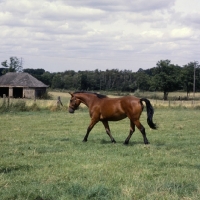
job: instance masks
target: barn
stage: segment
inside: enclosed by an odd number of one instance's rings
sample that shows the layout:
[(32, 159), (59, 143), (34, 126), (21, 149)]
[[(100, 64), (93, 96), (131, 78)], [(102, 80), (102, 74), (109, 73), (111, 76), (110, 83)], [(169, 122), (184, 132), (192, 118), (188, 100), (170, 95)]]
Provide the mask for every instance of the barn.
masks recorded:
[(5, 93), (6, 97), (21, 98), (29, 98), (33, 99), (37, 98), (41, 98), (41, 96), (45, 93), (48, 86), (43, 83), (31, 75), (30, 74), (21, 72), (22, 73), (9, 72), (2, 76), (0, 76), (0, 97), (4, 97), (3, 96)]

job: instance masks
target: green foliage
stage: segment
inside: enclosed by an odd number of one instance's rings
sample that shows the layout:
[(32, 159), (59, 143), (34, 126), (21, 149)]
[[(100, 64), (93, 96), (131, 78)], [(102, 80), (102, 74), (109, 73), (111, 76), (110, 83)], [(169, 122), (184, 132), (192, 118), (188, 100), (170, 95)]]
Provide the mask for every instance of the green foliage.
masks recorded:
[(151, 86), (150, 83), (150, 77), (144, 70), (140, 69), (141, 70), (138, 70), (136, 78), (137, 86), (138, 86), (137, 88), (142, 91), (148, 91)]
[(12, 102), (9, 106), (9, 110), (12, 111), (16, 112), (19, 111), (26, 111), (27, 110), (26, 106), (26, 102), (24, 101), (18, 100), (17, 102), (13, 103)]
[(187, 99), (189, 94), (189, 93), (193, 91), (194, 87), (193, 88), (194, 80), (194, 70), (195, 72), (195, 83), (197, 86), (196, 88), (195, 86), (195, 91), (196, 89), (199, 90), (200, 88), (199, 89), (200, 81), (200, 69), (198, 65), (197, 67), (197, 62), (191, 62), (186, 65), (184, 65), (182, 71), (181, 75), (181, 79), (183, 86), (185, 92), (186, 90), (187, 94)]
[(193, 79), (194, 63), (196, 66), (196, 91), (200, 91), (200, 69), (196, 62), (192, 62), (187, 64), (182, 67), (172, 64), (170, 60), (161, 60), (157, 62), (156, 67), (144, 70), (140, 68), (137, 72), (133, 72), (129, 70), (125, 70), (119, 71), (118, 69), (114, 69), (103, 71), (97, 69), (93, 71), (80, 71), (76, 72), (72, 70), (70, 70), (63, 72), (54, 73), (46, 72), (41, 69), (25, 69), (24, 71), (29, 73), (52, 88), (55, 89), (69, 90), (74, 91), (78, 90), (101, 91), (106, 91), (113, 92), (111, 91), (128, 92), (134, 92), (138, 90), (143, 91), (153, 91), (151, 92), (159, 91), (163, 92), (163, 98), (167, 101), (169, 92), (180, 90), (187, 92), (187, 97), (193, 88)]
[(41, 97), (41, 99), (44, 99), (48, 100), (53, 99), (53, 96), (48, 92), (50, 91), (46, 91)]
[(175, 109), (155, 109), (154, 121), (160, 126), (157, 131), (150, 130), (146, 122), (146, 113), (142, 112), (141, 121), (146, 128), (147, 136), (151, 145), (144, 145), (141, 134), (137, 129), (132, 137), (128, 146), (124, 146), (123, 142), (127, 136), (129, 131), (129, 120), (125, 120), (110, 123), (111, 131), (117, 142), (116, 144), (112, 144), (101, 123), (96, 125), (89, 136), (87, 143), (82, 143), (90, 119), (87, 112), (79, 110), (74, 114), (70, 114), (66, 112), (51, 112), (47, 111), (6, 113), (0, 115), (1, 126), (0, 139), (1, 144), (0, 153), (1, 157), (0, 162), (0, 196), (2, 200), (12, 199), (19, 200), (54, 199), (58, 200), (69, 199), (90, 200), (99, 199), (126, 200), (135, 199), (146, 199), (150, 200), (159, 199), (191, 199), (195, 200), (200, 199), (200, 177), (198, 176), (200, 168), (199, 161), (199, 124), (200, 112), (192, 109)]
[(3, 99), (2, 104), (0, 106), (0, 112), (4, 112), (8, 111), (8, 107), (6, 101), (6, 99)]
[[(120, 93), (132, 93), (136, 91), (150, 91), (154, 92), (159, 91), (163, 92), (163, 99), (166, 100), (168, 99), (168, 93), (179, 90), (185, 91), (188, 99), (189, 97), (189, 93), (193, 91), (194, 85), (194, 68), (196, 73), (195, 76), (195, 91), (200, 91), (200, 68), (197, 62), (191, 62), (181, 67), (177, 65), (172, 64), (170, 60), (161, 60), (156, 63), (156, 67), (151, 68), (146, 70), (140, 69), (136, 72), (132, 72), (131, 70), (127, 70), (119, 71), (118, 69), (114, 69), (103, 71), (97, 69), (93, 71), (80, 71), (76, 72), (72, 70), (64, 71), (66, 72), (51, 73), (42, 69), (24, 69), (23, 71), (29, 73), (53, 89), (72, 91), (80, 90), (112, 92), (113, 91), (117, 91)], [(1, 62), (3, 66), (7, 68), (3, 70), (5, 73), (9, 71), (22, 71), (20, 59), (11, 56), (9, 65), (7, 61)], [(0, 70), (0, 75), (2, 74), (2, 70)]]
[(27, 107), (26, 108), (27, 111), (40, 111), (41, 109), (35, 101), (31, 106)]
[(8, 64), (7, 60), (4, 61), (0, 64), (4, 67), (6, 68), (4, 70), (3, 73), (4, 74), (8, 72), (21, 72), (23, 70), (22, 65), (22, 63), (19, 58), (15, 57), (10, 57), (10, 63)]
[(26, 102), (24, 101), (18, 100), (13, 103), (12, 101), (11, 104), (9, 99), (4, 99), (2, 103), (2, 105), (0, 105), (0, 112), (9, 112), (11, 111), (16, 112), (23, 111), (27, 111)]
[(54, 89), (61, 88), (63, 88), (64, 84), (63, 79), (62, 81), (62, 77), (60, 73), (59, 73), (55, 75), (52, 80), (52, 85), (50, 86)]
[(181, 68), (172, 64), (171, 65), (169, 60), (162, 60), (157, 63), (157, 67), (154, 70), (155, 76), (154, 74), (153, 81), (153, 85), (155, 88), (155, 90), (162, 91), (164, 92), (164, 96), (163, 99), (166, 100), (167, 100), (169, 92), (176, 91), (180, 89), (181, 89), (180, 83), (181, 85), (180, 76)]

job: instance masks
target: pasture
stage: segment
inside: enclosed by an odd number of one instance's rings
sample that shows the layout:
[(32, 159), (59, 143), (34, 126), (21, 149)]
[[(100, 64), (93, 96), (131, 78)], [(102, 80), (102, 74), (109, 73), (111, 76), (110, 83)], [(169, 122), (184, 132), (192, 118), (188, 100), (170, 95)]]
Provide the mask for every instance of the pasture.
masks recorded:
[(129, 122), (127, 119), (117, 122), (110, 123), (111, 131), (117, 143), (112, 144), (104, 129), (102, 124), (98, 123), (90, 133), (87, 144), (82, 142), (84, 136), (90, 119), (88, 114), (87, 109), (80, 109), (74, 114), (70, 114), (64, 109), (56, 112), (52, 112), (47, 110), (32, 112), (8, 112), (0, 114), (0, 141), (1, 145), (0, 152), (0, 196), (2, 200), (12, 199), (13, 200), (61, 200), (76, 199), (85, 200), (92, 199), (131, 200), (146, 199), (150, 200), (161, 199), (170, 199), (195, 200), (200, 199), (200, 159), (199, 155), (200, 149), (200, 138), (199, 127), (200, 111), (194, 109), (174, 108), (155, 108), (154, 120), (159, 126), (158, 130), (150, 130), (146, 122), (146, 111), (144, 111), (141, 117), (141, 121), (145, 127), (150, 145), (144, 145), (141, 133), (137, 129), (133, 135), (128, 146), (122, 145), (129, 132)]

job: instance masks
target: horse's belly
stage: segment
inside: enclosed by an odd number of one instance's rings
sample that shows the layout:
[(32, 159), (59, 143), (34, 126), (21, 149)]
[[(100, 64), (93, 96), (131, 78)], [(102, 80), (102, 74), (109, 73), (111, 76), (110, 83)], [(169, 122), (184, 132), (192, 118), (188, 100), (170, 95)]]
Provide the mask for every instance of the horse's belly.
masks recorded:
[(116, 114), (108, 115), (103, 115), (103, 113), (100, 117), (100, 120), (103, 121), (103, 120), (112, 121), (118, 121), (126, 118), (128, 116), (125, 114), (120, 114), (114, 113)]

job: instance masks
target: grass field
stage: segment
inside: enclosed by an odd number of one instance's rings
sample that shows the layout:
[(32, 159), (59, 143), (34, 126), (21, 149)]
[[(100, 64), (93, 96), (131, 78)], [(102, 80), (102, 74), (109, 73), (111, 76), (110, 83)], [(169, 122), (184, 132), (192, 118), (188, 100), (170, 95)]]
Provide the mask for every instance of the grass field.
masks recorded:
[(154, 120), (159, 126), (158, 131), (150, 130), (146, 122), (146, 112), (144, 111), (141, 117), (141, 121), (145, 127), (150, 145), (144, 145), (141, 133), (137, 130), (133, 135), (128, 146), (122, 145), (127, 136), (129, 129), (129, 123), (127, 119), (117, 122), (111, 122), (110, 126), (113, 136), (118, 143), (112, 145), (109, 138), (106, 134), (102, 124), (98, 123), (94, 128), (89, 136), (87, 144), (82, 142), (84, 136), (90, 119), (86, 109), (81, 109), (72, 114), (62, 110), (61, 111), (53, 112), (47, 110), (32, 112), (7, 112), (0, 115), (0, 191), (1, 200), (67, 200), (75, 199), (79, 200), (98, 199), (105, 200), (109, 199), (114, 200), (136, 200), (140, 199), (145, 200), (165, 199), (176, 200), (195, 200), (200, 199), (200, 141), (199, 126), (200, 110), (179, 108), (155, 108)]

